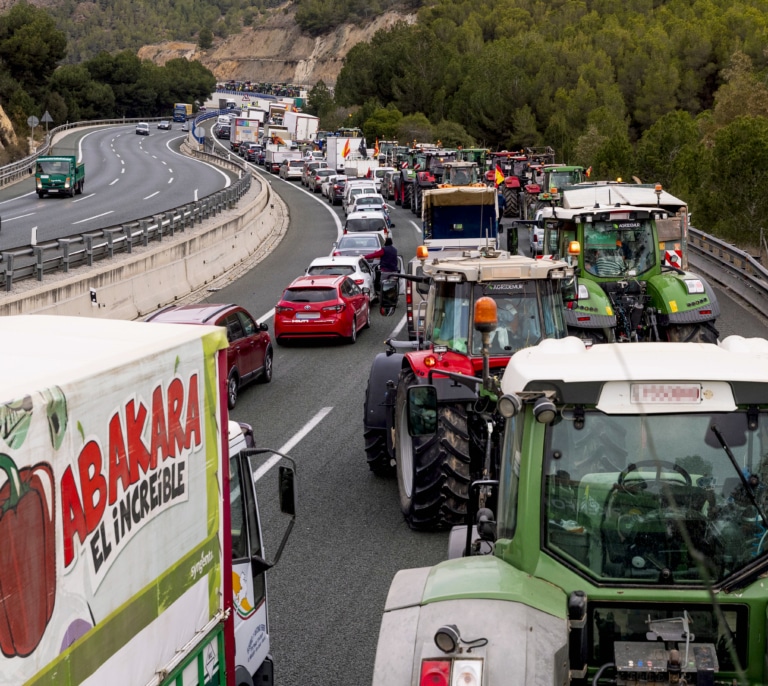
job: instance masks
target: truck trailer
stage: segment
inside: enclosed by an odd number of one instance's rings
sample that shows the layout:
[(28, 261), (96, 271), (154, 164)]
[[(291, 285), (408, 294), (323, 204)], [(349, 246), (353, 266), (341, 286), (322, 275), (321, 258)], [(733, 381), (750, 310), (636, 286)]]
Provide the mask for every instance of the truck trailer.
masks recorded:
[(191, 118), (193, 113), (193, 105), (190, 103), (175, 103), (173, 113), (173, 122), (184, 122)]
[[(229, 422), (225, 392), (227, 336), (222, 328), (43, 315), (0, 317), (0, 599), (0, 682), (7, 684), (51, 685), (98, 684), (151, 685), (272, 683), (264, 573), (266, 569), (251, 460), (259, 451), (250, 447), (239, 425)], [(293, 522), (293, 470), (280, 468), (283, 511), (287, 513), (286, 537)]]
[(319, 121), (318, 117), (293, 111), (286, 111), (283, 116), (283, 124), (291, 133), (293, 140), (300, 141), (310, 141), (315, 139), (318, 129)]

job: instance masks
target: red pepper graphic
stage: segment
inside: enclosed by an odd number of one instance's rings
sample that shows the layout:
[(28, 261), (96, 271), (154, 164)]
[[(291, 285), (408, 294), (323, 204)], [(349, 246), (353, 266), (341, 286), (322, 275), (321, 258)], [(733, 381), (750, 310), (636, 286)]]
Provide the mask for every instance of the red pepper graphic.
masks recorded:
[(0, 649), (5, 656), (26, 656), (32, 653), (39, 643), (53, 612), (56, 588), (54, 516), (54, 484), (52, 467), (45, 463), (19, 469), (9, 456), (0, 453), (0, 471), (5, 472), (7, 480), (0, 490), (0, 594)]

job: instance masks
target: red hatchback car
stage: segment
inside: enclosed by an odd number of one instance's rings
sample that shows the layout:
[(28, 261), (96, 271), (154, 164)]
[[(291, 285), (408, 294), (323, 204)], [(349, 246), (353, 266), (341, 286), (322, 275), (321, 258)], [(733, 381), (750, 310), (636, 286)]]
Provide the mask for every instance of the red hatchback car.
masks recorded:
[(358, 330), (370, 326), (370, 294), (368, 289), (361, 289), (349, 276), (329, 275), (314, 275), (298, 277), (286, 288), (281, 299), (275, 308), (275, 318), (274, 325), (276, 342), (280, 345), (291, 339), (322, 337), (344, 337), (352, 344), (356, 341)]
[(218, 304), (200, 303), (181, 306), (168, 306), (149, 316), (145, 321), (150, 322), (193, 324), (219, 326), (226, 328), (229, 345), (227, 352), (227, 398), (229, 409), (234, 408), (240, 388), (253, 379), (261, 383), (271, 382), (273, 370), (273, 351), (267, 324), (258, 324), (245, 308), (232, 304)]

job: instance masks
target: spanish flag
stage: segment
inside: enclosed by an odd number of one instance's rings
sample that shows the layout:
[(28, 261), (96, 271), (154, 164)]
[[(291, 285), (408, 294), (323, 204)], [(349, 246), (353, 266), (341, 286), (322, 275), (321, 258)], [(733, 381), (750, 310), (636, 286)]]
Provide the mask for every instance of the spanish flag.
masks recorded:
[(592, 166), (589, 166), (586, 170), (585, 174), (588, 179), (591, 175), (592, 171)]
[(374, 146), (374, 157), (378, 157), (380, 153), (379, 145), (378, 142), (378, 138), (376, 138)]
[(286, 145), (284, 140), (279, 136), (274, 134), (273, 139), (274, 143), (278, 145)]
[(350, 153), (350, 148), (349, 139), (347, 139), (344, 145), (342, 152), (342, 156), (345, 160), (349, 155)]
[(494, 178), (495, 184), (497, 187), (503, 183), (505, 178), (503, 173), (499, 165), (496, 165)]

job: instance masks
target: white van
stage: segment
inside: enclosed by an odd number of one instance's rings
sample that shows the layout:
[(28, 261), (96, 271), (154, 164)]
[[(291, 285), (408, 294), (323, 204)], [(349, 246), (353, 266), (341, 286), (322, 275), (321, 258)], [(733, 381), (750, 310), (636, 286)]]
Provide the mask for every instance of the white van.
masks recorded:
[(364, 194), (374, 194), (378, 192), (372, 179), (348, 179), (346, 185), (342, 204), (345, 215), (349, 212), (354, 200), (354, 196)]

